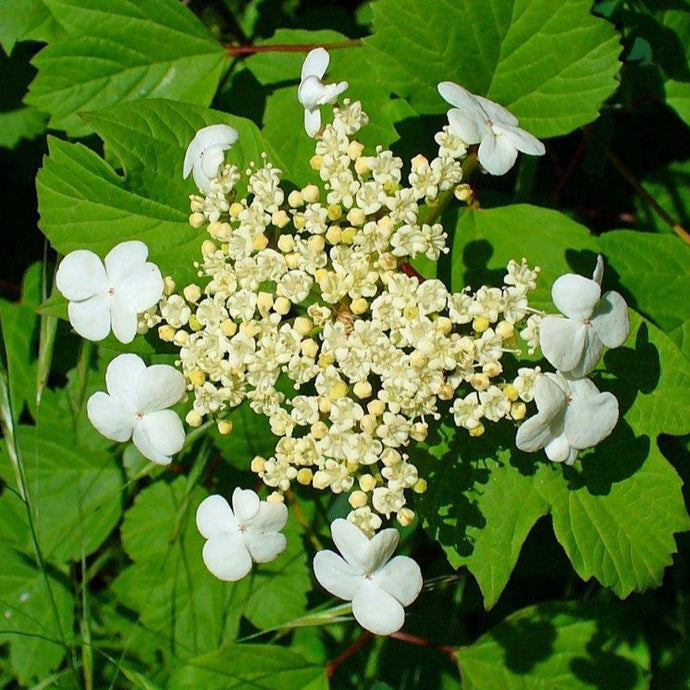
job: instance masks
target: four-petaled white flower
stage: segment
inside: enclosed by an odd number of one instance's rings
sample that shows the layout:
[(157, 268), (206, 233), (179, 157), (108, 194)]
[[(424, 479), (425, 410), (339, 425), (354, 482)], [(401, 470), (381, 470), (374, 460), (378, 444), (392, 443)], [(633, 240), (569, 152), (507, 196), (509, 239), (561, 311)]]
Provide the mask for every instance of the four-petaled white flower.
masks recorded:
[(325, 84), (321, 81), (328, 67), (329, 61), (329, 53), (323, 48), (316, 48), (309, 52), (304, 61), (301, 72), (301, 81), (298, 91), (298, 100), (305, 107), (304, 125), (308, 136), (315, 137), (321, 127), (320, 106), (335, 103), (339, 95), (348, 88), (348, 82), (344, 81), (337, 84)]
[(566, 318), (556, 315), (547, 315), (542, 319), (540, 329), (540, 346), (545, 357), (555, 368), (573, 378), (583, 378), (597, 365), (604, 347), (618, 347), (624, 343), (629, 333), (629, 320), (626, 302), (618, 292), (608, 291), (602, 297), (600, 284), (603, 276), (603, 259), (599, 256), (592, 280), (576, 274), (566, 274), (557, 279), (552, 288), (553, 302)]
[(103, 261), (94, 253), (88, 250), (76, 250), (66, 255), (60, 263), (56, 276), (56, 284), (61, 293), (69, 300), (68, 313), (70, 322), (77, 333), (86, 339), (96, 341), (104, 339), (111, 330), (119, 341), (129, 344), (134, 338), (137, 331), (138, 315), (156, 304), (162, 295), (163, 281), (159, 268), (151, 262), (147, 262), (148, 248), (142, 241), (127, 241), (117, 245), (108, 253)]
[(532, 155), (542, 155), (546, 152), (543, 143), (535, 137), (519, 127), (517, 118), (505, 108), (483, 97), (474, 95), (454, 82), (441, 82), (438, 86), (438, 91), (446, 101), (455, 107), (447, 112), (450, 128), (455, 134), (468, 144), (479, 144), (478, 155), (479, 162), (491, 175), (503, 175), (512, 168), (516, 160), (518, 151)]
[(87, 414), (94, 427), (107, 438), (121, 443), (132, 438), (134, 444), (143, 456), (157, 464), (166, 465), (171, 462), (171, 456), (181, 450), (185, 439), (185, 433), (180, 419), (176, 412), (166, 409), (179, 401), (186, 391), (185, 377), (174, 367), (166, 365), (155, 365), (147, 367), (141, 358), (134, 354), (122, 354), (113, 359), (107, 367), (105, 379), (108, 393), (96, 392), (87, 401)]
[(205, 192), (209, 191), (211, 180), (218, 175), (219, 167), (224, 161), (224, 151), (232, 147), (239, 137), (238, 131), (229, 125), (219, 124), (205, 127), (197, 131), (186, 151), (183, 166), (183, 176), (185, 180), (191, 172), (195, 182), (200, 191)]
[(389, 635), (399, 630), (404, 622), (404, 606), (410, 605), (418, 596), (423, 584), (420, 568), (414, 560), (405, 556), (391, 557), (398, 544), (399, 534), (397, 530), (390, 528), (383, 530), (370, 539), (355, 525), (345, 519), (336, 519), (331, 526), (332, 539), (343, 557), (330, 550), (321, 551), (316, 554), (313, 565), (316, 578), (325, 589), (339, 598), (352, 601), (353, 615), (362, 627), (376, 634)]
[(253, 563), (266, 563), (272, 561), (286, 549), (287, 539), (280, 531), (286, 524), (288, 513), (284, 503), (261, 501), (255, 491), (236, 488), (232, 495), (232, 509), (226, 499), (219, 495), (208, 496), (199, 506), (196, 515), (196, 523), (201, 535), (208, 540), (203, 547), (202, 557), (208, 570), (219, 579), (227, 581), (237, 581), (249, 573)]
[(536, 384), (535, 398), (538, 413), (523, 423), (517, 431), (516, 446), (526, 452), (535, 452), (543, 447), (550, 461), (573, 464), (579, 451), (596, 445), (611, 433), (617, 422), (619, 414), (618, 401), (612, 393), (599, 391), (590, 379), (567, 379), (557, 373), (548, 373), (540, 376)]

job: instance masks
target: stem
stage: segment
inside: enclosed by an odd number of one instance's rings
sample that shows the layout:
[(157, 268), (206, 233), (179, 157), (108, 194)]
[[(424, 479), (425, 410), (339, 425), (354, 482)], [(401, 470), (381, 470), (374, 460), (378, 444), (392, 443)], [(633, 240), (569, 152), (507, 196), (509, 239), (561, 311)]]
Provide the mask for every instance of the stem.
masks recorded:
[(323, 546), (318, 537), (314, 532), (301, 507), (295, 497), (293, 492), (289, 490), (286, 495), (288, 503), (294, 514), (296, 519), (305, 530), (310, 541), (317, 551), (323, 550)]
[(392, 638), (405, 642), (423, 647), (431, 648), (443, 653), (450, 657), (456, 663), (455, 649), (449, 646), (438, 645), (420, 637), (401, 632), (396, 632), (391, 635)]
[(656, 212), (665, 223), (682, 239), (686, 242), (690, 244), (690, 233), (681, 225), (674, 220), (641, 185), (630, 170), (625, 165), (613, 152), (608, 152), (608, 158), (613, 165), (618, 171), (634, 189)]
[(368, 631), (363, 631), (359, 638), (332, 661), (327, 664), (326, 669), (327, 675), (330, 679), (334, 674), (336, 670), (341, 664), (365, 645), (374, 635)]
[[(40, 314), (39, 347), (36, 380), (36, 405), (40, 405), (43, 391), (46, 386), (51, 367), (58, 321), (57, 317)], [(52, 288), (48, 291), (47, 268), (47, 240), (44, 244), (44, 255), (42, 269), (42, 292), (41, 296), (43, 303), (48, 297), (48, 293), (52, 293), (55, 288), (55, 279), (53, 275)]]
[(327, 50), (330, 50), (362, 46), (362, 39), (351, 39), (345, 41), (315, 44), (279, 44), (255, 46), (249, 45), (229, 45), (225, 46), (226, 53), (231, 56), (249, 55), (258, 53), (271, 52), (307, 52), (316, 48), (321, 47)]

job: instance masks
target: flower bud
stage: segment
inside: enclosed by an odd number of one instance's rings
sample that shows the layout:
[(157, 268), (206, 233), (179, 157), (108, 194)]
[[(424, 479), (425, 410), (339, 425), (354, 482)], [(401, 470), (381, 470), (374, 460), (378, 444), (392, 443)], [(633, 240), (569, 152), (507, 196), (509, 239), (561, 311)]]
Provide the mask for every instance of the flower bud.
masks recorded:
[(319, 235), (311, 236), (307, 242), (307, 247), (310, 253), (314, 255), (320, 254), (324, 251), (325, 245), (325, 241), (323, 236)]
[(376, 479), (370, 474), (365, 474), (360, 477), (358, 482), (361, 490), (367, 493), (371, 492), (376, 487), (377, 483)]
[(269, 241), (267, 237), (263, 233), (259, 233), (252, 238), (252, 246), (254, 251), (260, 251), (264, 249), (268, 246)]
[(205, 216), (202, 213), (196, 212), (189, 215), (189, 223), (192, 228), (197, 229), (201, 228), (206, 222)]
[(338, 381), (329, 391), (328, 394), (328, 398), (332, 401), (334, 401), (347, 396), (348, 392), (348, 387), (346, 383), (342, 381)]
[(277, 243), (278, 248), (282, 253), (286, 254), (293, 251), (295, 248), (295, 241), (292, 235), (286, 235), (288, 234), (279, 236)]
[(273, 308), (275, 312), (281, 315), (286, 315), (291, 310), (292, 304), (288, 298), (282, 297), (277, 297), (273, 304)]
[(340, 227), (336, 225), (331, 225), (328, 229), (325, 235), (326, 240), (332, 245), (336, 245), (341, 242), (341, 238), (342, 232)]
[(350, 308), (351, 312), (356, 315), (360, 315), (366, 312), (369, 306), (366, 299), (360, 297), (352, 301)]
[(356, 228), (352, 227), (345, 227), (341, 232), (341, 243), (346, 245), (352, 244), (357, 233)]
[(260, 456), (255, 456), (251, 462), (250, 469), (257, 474), (261, 473), (265, 470), (265, 466), (266, 462), (264, 458)]
[(517, 421), (524, 419), (526, 415), (527, 408), (524, 402), (520, 401), (512, 403), (510, 410), (510, 414), (511, 418)]
[(512, 402), (518, 401), (519, 396), (518, 392), (515, 387), (511, 384), (506, 384), (503, 388), (503, 394), (506, 399)]
[(278, 491), (275, 491), (267, 496), (266, 501), (272, 503), (284, 503), (284, 498), (283, 494)]
[(426, 438), (428, 434), (428, 424), (421, 422), (417, 422), (412, 425), (410, 432), (410, 437), (414, 440), (419, 442), (423, 442)]
[(312, 469), (304, 467), (297, 472), (296, 479), (297, 482), (302, 485), (307, 486), (312, 482), (313, 474)]
[(163, 325), (158, 328), (158, 335), (161, 340), (165, 342), (173, 342), (175, 334), (175, 330), (172, 326), (168, 325)]
[(374, 435), (377, 428), (378, 424), (377, 418), (369, 414), (362, 417), (359, 422), (360, 427), (363, 432), (372, 436)]
[(404, 527), (408, 526), (414, 521), (415, 517), (415, 513), (410, 508), (404, 507), (396, 514), (396, 518), (399, 524)]
[(183, 289), (183, 296), (188, 302), (195, 303), (200, 299), (201, 295), (201, 290), (199, 286), (195, 284), (190, 284)]
[(419, 478), (413, 486), (412, 489), (415, 493), (421, 494), (425, 493), (428, 487), (427, 481), (423, 478)]
[(315, 358), (319, 350), (319, 346), (317, 342), (310, 338), (305, 340), (300, 343), (300, 349), (303, 355), (310, 358)]
[(495, 332), (504, 340), (511, 338), (514, 334), (514, 326), (512, 322), (507, 321), (503, 320), (496, 325)]
[(237, 326), (234, 321), (230, 319), (226, 319), (221, 323), (220, 327), (221, 333), (227, 337), (232, 337), (237, 331)]
[(203, 420), (202, 417), (196, 410), (192, 409), (187, 414), (185, 418), (186, 423), (191, 427), (197, 427), (201, 426)]
[(311, 319), (304, 316), (300, 316), (295, 318), (293, 325), (293, 327), (298, 334), (303, 337), (307, 337), (313, 328), (313, 323)]
[(330, 221), (339, 221), (342, 217), (342, 207), (338, 204), (330, 204), (327, 208), (327, 216)]
[(482, 370), (483, 373), (492, 378), (497, 376), (503, 371), (503, 367), (501, 363), (497, 361), (489, 362), (483, 365)]
[(481, 423), (478, 424), (478, 425), (470, 429), (469, 430), (469, 435), (473, 437), (478, 437), (483, 435), (485, 431), (485, 426)]
[(174, 279), (170, 276), (166, 276), (164, 279), (164, 287), (163, 291), (164, 295), (169, 296), (174, 293), (176, 286)]
[(457, 186), (454, 191), (454, 195), (457, 200), (463, 202), (470, 203), (472, 199), (473, 193), (471, 188), (469, 184), (464, 183)]
[(214, 254), (217, 250), (217, 245), (211, 240), (206, 240), (201, 244), (201, 249), (202, 255), (207, 256)]
[(321, 155), (315, 154), (317, 155), (312, 156), (309, 162), (310, 166), (313, 170), (317, 171), (321, 168), (323, 160)]
[(488, 389), (491, 384), (490, 380), (488, 375), (484, 373), (478, 373), (470, 376), (470, 383), (475, 390), (479, 391), (483, 391)]
[(187, 342), (189, 338), (189, 333), (184, 330), (178, 330), (175, 334), (172, 341), (176, 346), (180, 347), (184, 346)]
[(378, 417), (382, 415), (385, 411), (386, 407), (385, 403), (379, 399), (374, 399), (367, 404), (367, 409), (370, 414)]
[(312, 436), (315, 440), (319, 440), (326, 437), (328, 434), (328, 426), (322, 421), (318, 421), (312, 425), (310, 430)]
[(229, 420), (219, 420), (217, 423), (218, 430), (221, 435), (227, 435), (231, 433), (233, 429), (233, 423)]
[(472, 326), (475, 332), (480, 333), (484, 332), (489, 328), (490, 324), (489, 320), (484, 316), (478, 316), (473, 319)]
[(347, 154), (351, 160), (355, 161), (359, 159), (364, 149), (364, 145), (359, 142), (354, 140), (350, 142), (350, 143), (347, 149)]
[(363, 225), (366, 219), (366, 216), (363, 210), (355, 207), (350, 210), (347, 215), (347, 220), (351, 225), (355, 226), (359, 226)]
[(372, 393), (372, 388), (371, 384), (367, 381), (359, 381), (353, 386), (353, 391), (356, 396), (361, 399), (370, 397)]
[(282, 228), (289, 224), (290, 218), (288, 214), (284, 210), (280, 209), (280, 210), (274, 212), (272, 215), (271, 221), (273, 225), (279, 228)]
[(367, 504), (368, 500), (367, 494), (360, 490), (355, 490), (349, 495), (348, 501), (352, 507), (355, 509), (363, 507)]
[(355, 160), (354, 168), (358, 175), (363, 176), (367, 175), (371, 170), (371, 157), (360, 157)]
[(300, 207), (304, 205), (304, 199), (300, 191), (294, 189), (288, 196), (288, 203), (290, 207), (295, 208)]
[(316, 203), (319, 199), (320, 192), (318, 186), (311, 184), (304, 187), (301, 192), (303, 199), (306, 203)]
[(205, 383), (206, 379), (204, 372), (199, 369), (195, 369), (189, 373), (188, 378), (189, 382), (194, 386), (201, 386)]

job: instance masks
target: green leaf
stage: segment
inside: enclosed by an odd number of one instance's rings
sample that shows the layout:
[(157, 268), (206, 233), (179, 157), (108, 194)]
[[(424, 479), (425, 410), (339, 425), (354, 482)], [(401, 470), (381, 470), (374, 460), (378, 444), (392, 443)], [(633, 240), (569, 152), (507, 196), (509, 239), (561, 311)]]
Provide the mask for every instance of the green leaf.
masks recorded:
[[(25, 465), (29, 495), (39, 542), (45, 559), (50, 562), (59, 563), (76, 560), (95, 551), (113, 530), (121, 515), (122, 470), (107, 452), (92, 447), (71, 445), (65, 432), (65, 417), (61, 425), (54, 427), (47, 423), (34, 427), (20, 426), (18, 437)], [(16, 489), (14, 475), (9, 468), (4, 446), (0, 458), (0, 471), (6, 483)], [(30, 553), (30, 536), (27, 524), (23, 538), (23, 549)], [(6, 492), (0, 498), (0, 504), (18, 500), (12, 493)], [(41, 406), (42, 410), (50, 404), (46, 398)]]
[(519, 118), (523, 127), (540, 138), (564, 134), (595, 119), (601, 104), (615, 91), (620, 47), (615, 29), (607, 22), (590, 14), (591, 0), (571, 0), (554, 4), (551, 0), (437, 0), (433, 3), (414, 0), (381, 0), (372, 6), (374, 17), (374, 34), (365, 40), (366, 47), (375, 52), (381, 63), (381, 76), (397, 94), (409, 98), (411, 105), (420, 112), (441, 113), (449, 108), (436, 91), (436, 83), (446, 80), (454, 81), (505, 106)]
[[(10, 647), (9, 659), (13, 672), (23, 686), (44, 677), (61, 663), (67, 650), (65, 645), (72, 633), (73, 617), (73, 600), (64, 578), (49, 573), (43, 574), (28, 557), (5, 544), (0, 544), (0, 609), (2, 616), (0, 627), (0, 642), (9, 643)], [(51, 603), (48, 584), (55, 606)]]
[(300, 656), (285, 648), (273, 645), (247, 645), (227, 646), (213, 653), (190, 660), (188, 664), (174, 672), (168, 686), (170, 690), (196, 689), (202, 687), (208, 690), (223, 690), (251, 688), (281, 688), (281, 690), (327, 690), (329, 685), (325, 667), (313, 665)]
[[(428, 490), (418, 498), (415, 505), (427, 531), (441, 544), (451, 565), (457, 569), (465, 564), (475, 577), (483, 594), (485, 608), (490, 608), (496, 603), (516, 563), (524, 542), (537, 520), (548, 513), (549, 506), (536, 490), (525, 457), (515, 451), (512, 431), (503, 426), (490, 429), (485, 438), (473, 438), (451, 426), (443, 425), (427, 439), (425, 452), (412, 452), (420, 474), (428, 480)], [(516, 455), (523, 462), (513, 462)]]
[(44, 0), (68, 33), (65, 38), (50, 44), (39, 53), (33, 61), (39, 72), (31, 87), (26, 102), (50, 113), (49, 127), (64, 130), (71, 136), (83, 136), (92, 130), (78, 117), (78, 113), (106, 107), (120, 102), (152, 97), (167, 98), (207, 105), (211, 102), (227, 59), (223, 49), (190, 10), (175, 0), (149, 0), (143, 4), (125, 0)]
[(64, 32), (55, 20), (43, 0), (4, 0), (0, 5), (0, 44), (7, 55), (11, 54), (16, 42), (28, 40), (44, 41), (51, 40)]
[(464, 687), (474, 690), (520, 690), (606, 688), (642, 689), (649, 687), (649, 654), (643, 642), (636, 642), (629, 634), (630, 624), (600, 604), (566, 603), (547, 603), (517, 611), (471, 645), (457, 651), (457, 657)]
[(199, 128), (216, 123), (230, 124), (240, 132), (240, 140), (227, 155), (227, 160), (243, 167), (249, 160), (258, 160), (260, 151), (266, 150), (277, 166), (281, 164), (251, 122), (213, 110), (161, 100), (151, 100), (135, 104), (124, 104), (87, 116), (123, 165), (127, 177), (123, 179), (95, 153), (79, 144), (69, 144), (53, 138), (49, 139), (49, 154), (37, 178), (41, 227), (57, 251), (64, 254), (75, 249), (90, 249), (103, 257), (116, 243), (130, 239), (138, 239), (148, 244), (151, 260), (158, 264), (164, 275), (172, 274), (181, 286), (197, 279), (193, 262), (197, 260), (205, 230), (193, 230), (189, 225), (189, 194), (195, 191), (193, 181), (181, 179), (185, 149)]
[(180, 690), (204, 687), (208, 690), (229, 690), (233, 688), (281, 688), (281, 690), (327, 690), (329, 686), (325, 667), (315, 666), (288, 649), (271, 645), (258, 645), (244, 644), (227, 646), (211, 654), (190, 660), (188, 665), (184, 666), (173, 673), (168, 686), (169, 690)]

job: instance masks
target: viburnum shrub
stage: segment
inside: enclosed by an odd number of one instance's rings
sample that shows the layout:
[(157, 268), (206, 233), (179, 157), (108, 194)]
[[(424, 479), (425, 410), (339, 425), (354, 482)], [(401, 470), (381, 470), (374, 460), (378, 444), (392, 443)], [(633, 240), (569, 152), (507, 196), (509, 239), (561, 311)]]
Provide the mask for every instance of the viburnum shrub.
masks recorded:
[[(647, 686), (651, 656), (639, 622), (628, 631), (619, 599), (659, 584), (676, 550), (675, 534), (690, 528), (679, 475), (662, 451), (670, 436), (688, 433), (687, 309), (680, 297), (688, 233), (671, 220), (674, 233), (613, 230), (596, 236), (563, 213), (546, 207), (547, 169), (558, 171), (553, 206), (574, 170), (561, 168), (549, 140), (588, 125), (613, 95), (620, 48), (613, 25), (590, 14), (588, 2), (487, 9), (486, 4), (380, 0), (372, 5), (372, 34), (362, 41), (322, 32), (282, 31), (265, 44), (219, 46), (183, 3), (44, 0), (47, 14), (25, 37), (52, 35), (33, 60), (38, 70), (25, 109), (78, 142), (52, 136), (37, 181), (41, 230), (58, 253), (53, 284), (30, 269), (20, 305), (0, 305), (4, 345), (0, 394), (4, 443), (0, 461), (0, 547), (8, 575), (0, 577), (8, 661), (0, 660), (0, 672), (21, 684), (97, 687), (329, 687), (393, 687), (460, 687), (486, 688), (581, 687)], [(428, 660), (395, 676), (386, 673), (387, 637), (453, 660), (452, 673)], [(535, 581), (521, 600), (511, 575), (518, 564)], [(221, 3), (243, 28), (252, 14), (235, 3)], [(567, 587), (552, 593), (550, 571), (567, 571)], [(686, 83), (661, 70), (669, 94)], [(497, 42), (475, 31), (496, 21)], [(40, 317), (37, 360), (29, 336)], [(265, 88), (265, 104), (251, 100)]]

